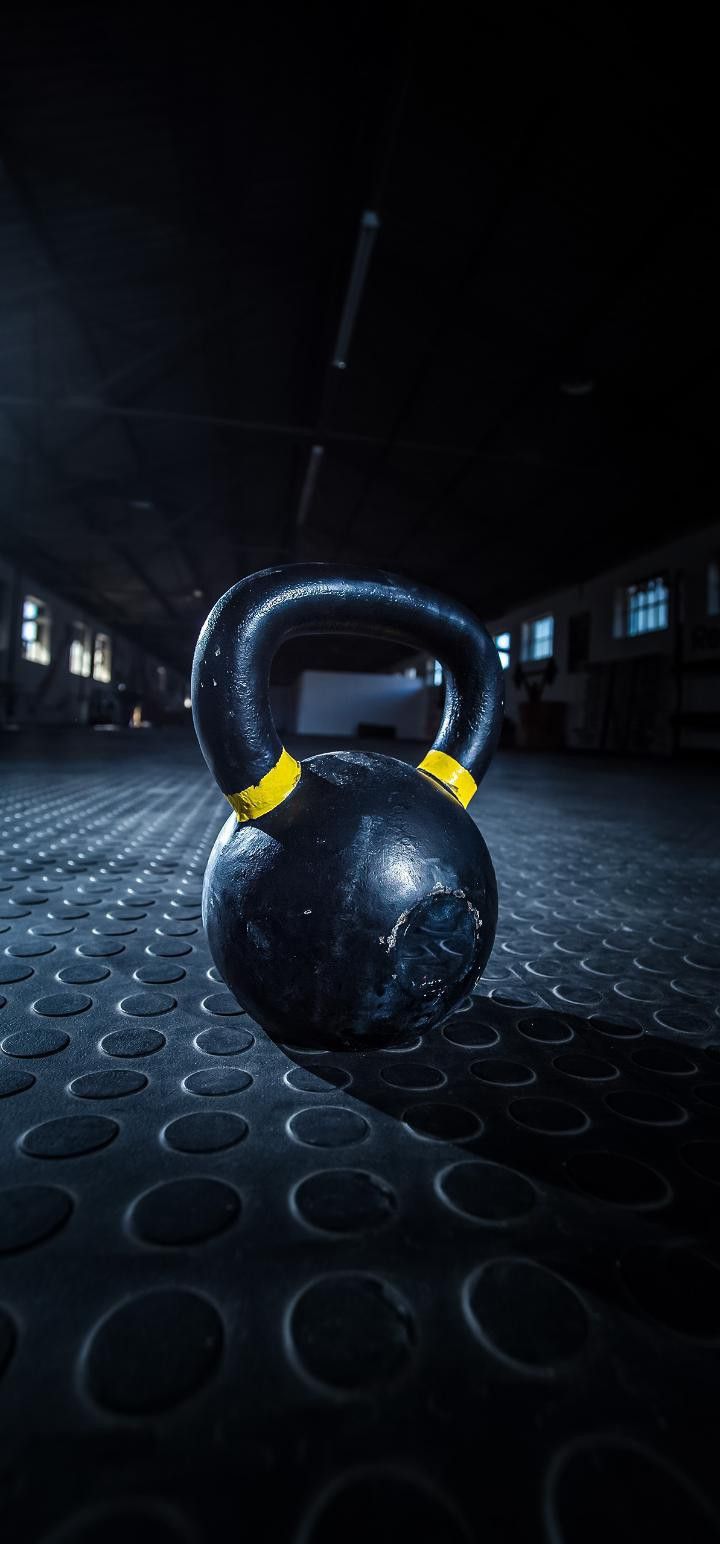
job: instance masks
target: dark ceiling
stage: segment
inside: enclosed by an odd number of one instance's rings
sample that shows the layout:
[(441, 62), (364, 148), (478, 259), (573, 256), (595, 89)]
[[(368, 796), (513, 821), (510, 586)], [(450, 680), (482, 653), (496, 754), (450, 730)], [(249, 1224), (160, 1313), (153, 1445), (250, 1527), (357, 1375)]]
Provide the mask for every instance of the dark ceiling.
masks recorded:
[[(66, 594), (184, 668), (207, 607), (231, 582), (256, 568), (299, 557), (388, 567), (439, 585), (487, 615), (716, 517), (715, 399), (717, 332), (712, 303), (718, 266), (715, 190), (708, 166), (711, 127), (709, 38), (652, 33), (608, 7), (478, 7), (265, 6), (235, 8), (234, 31), (201, 6), (163, 10), (92, 5), (26, 6), (4, 27), (0, 135), (0, 455), (2, 547)], [(377, 211), (381, 221), (344, 371), (331, 364), (363, 210)], [(313, 445), (322, 447), (313, 489), (306, 480)]]

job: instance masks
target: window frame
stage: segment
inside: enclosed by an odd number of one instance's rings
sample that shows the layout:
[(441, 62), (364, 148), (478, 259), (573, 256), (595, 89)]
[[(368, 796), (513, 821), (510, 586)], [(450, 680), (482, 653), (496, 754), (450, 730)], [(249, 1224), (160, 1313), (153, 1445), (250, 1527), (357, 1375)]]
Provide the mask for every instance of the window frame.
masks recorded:
[(510, 666), (512, 646), (512, 631), (506, 630), (492, 637), (500, 660), (501, 667), (503, 671), (507, 670)]
[[(33, 594), (27, 594), (23, 596), (21, 619), (21, 657), (26, 662), (47, 668), (52, 662), (52, 612), (48, 602)], [(27, 614), (30, 607), (35, 607), (35, 615)]]
[[(73, 630), (73, 636), (70, 642), (68, 657), (68, 668), (70, 675), (78, 679), (89, 679), (92, 673), (93, 663), (93, 642), (92, 629), (89, 624), (77, 620), (72, 624)], [(73, 661), (74, 652), (78, 646), (81, 651), (80, 668), (74, 668)]]
[(425, 668), (425, 684), (433, 688), (444, 686), (444, 672), (442, 663), (438, 660), (428, 656)]
[[(110, 634), (99, 630), (95, 635), (93, 645), (92, 679), (102, 684), (109, 684), (112, 679), (112, 640)], [(98, 654), (99, 649), (101, 656), (106, 645), (107, 659), (107, 665), (101, 669)]]
[(621, 584), (616, 588), (613, 631), (614, 637), (631, 639), (644, 638), (652, 634), (667, 632), (670, 626), (670, 602), (671, 596), (668, 572), (661, 572), (646, 577)]
[[(555, 633), (555, 613), (543, 613), (532, 617), (526, 618), (521, 625), (520, 663), (525, 664), (536, 664), (546, 662), (554, 657)], [(549, 629), (545, 629), (549, 643), (549, 648), (538, 653), (534, 645), (540, 625), (548, 621), (550, 625)]]

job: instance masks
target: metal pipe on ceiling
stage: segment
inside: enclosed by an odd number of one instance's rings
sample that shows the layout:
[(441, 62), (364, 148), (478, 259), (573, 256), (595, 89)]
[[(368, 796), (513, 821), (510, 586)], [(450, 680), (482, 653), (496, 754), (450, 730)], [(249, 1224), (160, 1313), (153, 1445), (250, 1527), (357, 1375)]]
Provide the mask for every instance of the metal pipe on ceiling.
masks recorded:
[(381, 223), (379, 215), (375, 211), (365, 210), (362, 215), (350, 276), (332, 359), (332, 366), (337, 369), (346, 369), (348, 354), (357, 314), (365, 285), (371, 256)]

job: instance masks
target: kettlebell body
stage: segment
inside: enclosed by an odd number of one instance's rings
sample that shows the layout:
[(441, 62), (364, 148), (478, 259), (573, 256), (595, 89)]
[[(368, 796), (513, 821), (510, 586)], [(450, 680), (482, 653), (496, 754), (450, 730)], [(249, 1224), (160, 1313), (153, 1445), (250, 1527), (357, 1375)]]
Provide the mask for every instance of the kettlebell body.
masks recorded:
[[(432, 593), (387, 575), (351, 576), (320, 564), (274, 569), (240, 582), (214, 607), (199, 641), (193, 669), (193, 711), (204, 754), (233, 807), (209, 857), (203, 891), (203, 917), (215, 965), (240, 1002), (274, 1039), (295, 1047), (379, 1047), (432, 1028), (457, 1006), (481, 974), (493, 945), (497, 916), (497, 892), (492, 864), (482, 836), (463, 806), (491, 755), (501, 716), (500, 669), (493, 643), (471, 614)], [(269, 666), (278, 642), (292, 632), (335, 630), (342, 628), (427, 643), (447, 665), (445, 729), (450, 696), (452, 746), (465, 733), (464, 762), (442, 747), (443, 725), (423, 771), (391, 756), (347, 750), (313, 756), (300, 765), (280, 746), (268, 707)], [(468, 704), (466, 676), (474, 671), (475, 700)]]

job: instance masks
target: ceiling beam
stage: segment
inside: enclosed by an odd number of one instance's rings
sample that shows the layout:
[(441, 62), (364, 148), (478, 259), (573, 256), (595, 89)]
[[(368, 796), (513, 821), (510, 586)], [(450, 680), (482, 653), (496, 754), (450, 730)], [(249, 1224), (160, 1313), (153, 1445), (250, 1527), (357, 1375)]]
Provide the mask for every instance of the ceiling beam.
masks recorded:
[[(94, 414), (99, 418), (123, 418), (171, 423), (181, 426), (217, 427), (253, 436), (283, 439), (301, 444), (314, 443), (317, 435), (321, 444), (349, 448), (384, 448), (387, 443), (386, 437), (334, 428), (324, 428), (321, 432), (308, 425), (296, 425), (243, 419), (228, 415), (177, 412), (172, 410), (132, 408), (85, 396), (71, 396), (60, 398), (44, 397), (31, 394), (7, 394), (0, 394), (0, 407), (34, 408), (60, 412)], [(450, 458), (462, 458), (472, 455), (483, 461), (502, 464), (513, 463), (548, 466), (554, 464), (543, 457), (516, 453), (486, 451), (473, 446), (445, 442), (397, 440), (393, 449), (403, 452)]]

